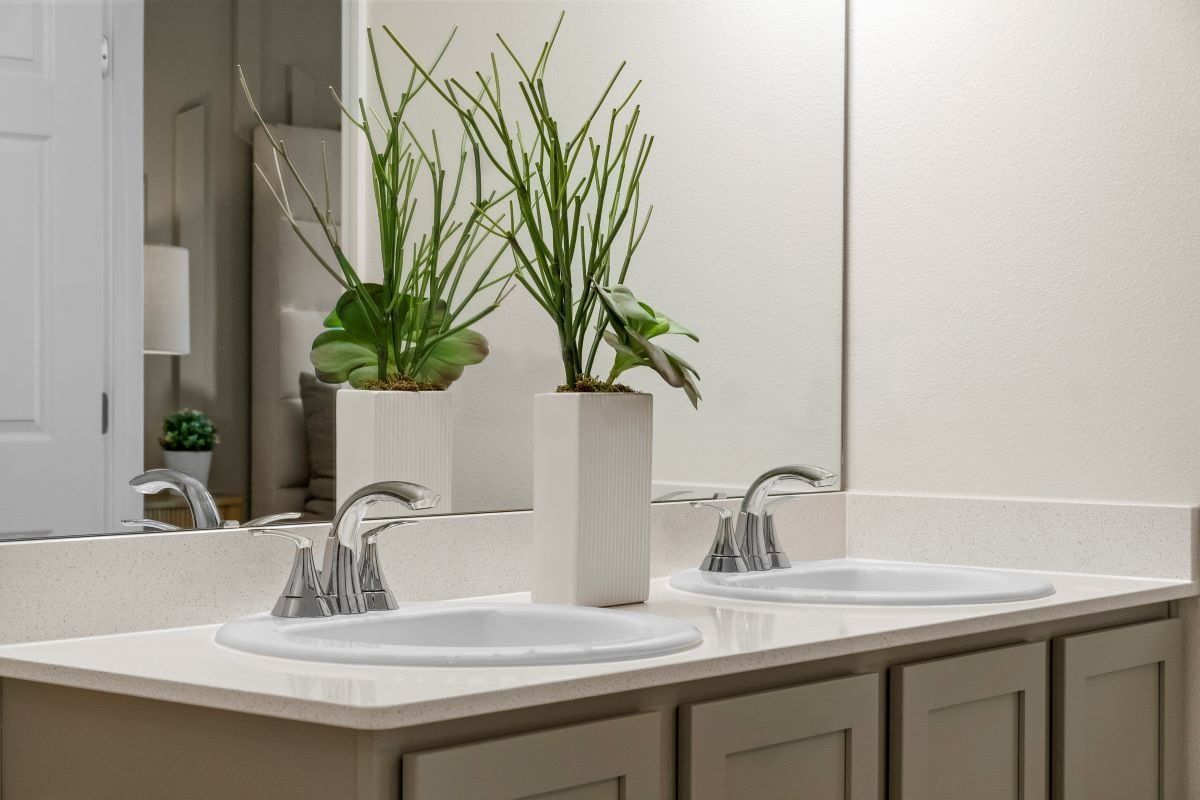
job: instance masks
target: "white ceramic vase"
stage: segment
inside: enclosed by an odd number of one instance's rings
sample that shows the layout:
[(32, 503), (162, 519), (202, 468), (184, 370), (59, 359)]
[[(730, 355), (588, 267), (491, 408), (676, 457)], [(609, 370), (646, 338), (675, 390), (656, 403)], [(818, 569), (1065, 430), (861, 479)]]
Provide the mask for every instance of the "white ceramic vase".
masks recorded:
[(534, 471), (533, 598), (535, 602), (606, 606), (643, 602), (649, 593), (649, 569), (653, 407), (653, 396), (648, 394), (562, 393), (536, 395), (534, 406)]
[(402, 480), (426, 486), (442, 496), (436, 508), (423, 511), (411, 511), (398, 504), (382, 503), (372, 507), (371, 516), (408, 516), (449, 513), (452, 508), (451, 483), (452, 449), (452, 396), (446, 391), (377, 391), (342, 389), (338, 391), (336, 407), (336, 494), (339, 507), (349, 495), (368, 483), (386, 480)]
[(212, 457), (212, 451), (179, 451), (163, 450), (166, 468), (187, 474), (207, 486), (210, 472)]

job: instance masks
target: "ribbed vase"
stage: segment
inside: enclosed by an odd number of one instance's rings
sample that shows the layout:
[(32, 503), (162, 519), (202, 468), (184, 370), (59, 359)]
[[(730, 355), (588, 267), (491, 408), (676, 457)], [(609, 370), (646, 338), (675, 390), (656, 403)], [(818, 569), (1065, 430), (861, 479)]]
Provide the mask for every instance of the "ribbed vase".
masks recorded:
[(415, 392), (342, 389), (338, 392), (336, 408), (336, 441), (337, 459), (336, 494), (339, 507), (345, 498), (366, 484), (384, 480), (400, 480), (420, 484), (440, 493), (441, 501), (434, 510), (411, 511), (397, 504), (382, 503), (372, 507), (370, 516), (409, 516), (450, 512), (452, 507), (451, 476), (453, 442), (452, 435), (452, 396), (445, 391)]
[(535, 602), (606, 606), (643, 602), (648, 597), (653, 413), (653, 397), (648, 394), (606, 394), (562, 393), (536, 395), (534, 432), (533, 597)]

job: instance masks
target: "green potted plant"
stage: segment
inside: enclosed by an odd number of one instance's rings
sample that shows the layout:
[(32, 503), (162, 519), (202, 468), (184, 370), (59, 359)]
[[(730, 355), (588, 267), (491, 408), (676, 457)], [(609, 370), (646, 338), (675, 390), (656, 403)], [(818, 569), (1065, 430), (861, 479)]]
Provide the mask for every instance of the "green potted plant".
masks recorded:
[[(425, 484), (443, 496), (438, 512), (448, 511), (451, 503), (452, 404), (446, 389), (471, 365), (483, 362), (490, 350), (485, 336), (470, 328), (496, 309), (514, 285), (514, 270), (497, 268), (508, 242), (487, 253), (481, 267), (472, 266), (478, 253), (491, 238), (487, 229), (506, 216), (493, 208), (505, 198), (483, 193), (479, 145), (462, 134), (456, 156), (449, 165), (435, 131), (423, 141), (405, 119), (411, 103), (429, 83), (415, 68), (402, 88), (389, 91), (379, 66), (373, 32), (366, 33), (382, 110), (370, 109), (361, 98), (353, 111), (330, 92), (368, 148), (378, 227), (382, 282), (365, 281), (343, 252), (332, 207), (327, 169), (320, 202), (291, 159), (286, 146), (262, 117), (242, 76), (243, 91), (274, 152), (273, 165), (255, 165), (297, 236), (343, 291), (309, 352), (316, 376), (324, 382), (349, 385), (339, 391), (337, 402), (337, 464), (339, 504), (356, 487), (383, 479), (405, 479)], [(299, 187), (302, 202), (319, 224), (321, 237), (314, 242), (297, 219), (286, 187), (285, 174)], [(453, 38), (451, 33), (432, 64), (437, 65)], [(421, 229), (414, 220), (426, 218), (430, 221)], [(417, 215), (418, 200), (425, 215)]]
[[(384, 31), (459, 118), (468, 137), (507, 185), (508, 218), (482, 208), (480, 225), (507, 244), (518, 267), (514, 276), (548, 315), (556, 326), (564, 380), (557, 392), (535, 396), (534, 595), (538, 601), (609, 605), (643, 601), (648, 593), (653, 398), (617, 382), (620, 376), (637, 367), (648, 367), (699, 405), (698, 374), (681, 356), (661, 346), (662, 336), (681, 336), (698, 341), (696, 335), (635, 296), (628, 284), (633, 258), (646, 232), (653, 206), (642, 209), (641, 183), (654, 143), (653, 137), (638, 132), (640, 107), (633, 102), (640, 82), (616, 92), (625, 64), (621, 64), (587, 117), (572, 124), (556, 115), (545, 79), (552, 50), (563, 16), (534, 61), (522, 61), (499, 34), (503, 55), (493, 57), (469, 87), (454, 78), (442, 84), (386, 26)], [(505, 59), (517, 73), (515, 90), (504, 88), (499, 62)], [(610, 346), (611, 367), (604, 378), (598, 377), (602, 341)], [(605, 558), (583, 561), (599, 549)]]
[(164, 452), (165, 467), (194, 477), (207, 486), (211, 466), (212, 452), (219, 439), (217, 430), (209, 417), (200, 411), (186, 408), (167, 415), (163, 420), (159, 442)]

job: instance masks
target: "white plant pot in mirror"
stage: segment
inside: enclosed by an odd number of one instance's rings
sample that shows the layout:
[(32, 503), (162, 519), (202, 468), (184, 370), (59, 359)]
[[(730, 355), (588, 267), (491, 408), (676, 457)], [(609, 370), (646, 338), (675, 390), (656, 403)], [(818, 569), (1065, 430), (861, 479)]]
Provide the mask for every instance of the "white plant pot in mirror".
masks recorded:
[(643, 602), (648, 597), (652, 463), (653, 396), (648, 394), (556, 393), (536, 395), (534, 406), (534, 477), (533, 598), (535, 602), (606, 606)]
[(210, 472), (212, 457), (212, 451), (181, 451), (163, 450), (166, 468), (187, 474), (207, 486)]
[(408, 516), (450, 513), (452, 506), (451, 473), (453, 443), (452, 428), (452, 396), (446, 391), (378, 391), (343, 389), (338, 391), (336, 407), (336, 494), (339, 507), (349, 495), (366, 484), (384, 480), (398, 480), (416, 483), (434, 490), (442, 497), (435, 509), (411, 511), (398, 504), (381, 503), (371, 507), (371, 517)]

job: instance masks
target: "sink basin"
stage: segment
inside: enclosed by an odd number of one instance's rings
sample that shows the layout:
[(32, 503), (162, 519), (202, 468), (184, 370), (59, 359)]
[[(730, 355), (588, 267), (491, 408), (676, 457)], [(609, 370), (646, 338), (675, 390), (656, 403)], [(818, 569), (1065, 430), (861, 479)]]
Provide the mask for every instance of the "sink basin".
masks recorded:
[(759, 572), (717, 574), (691, 570), (677, 573), (670, 578), (671, 587), (684, 591), (727, 598), (768, 602), (905, 606), (992, 603), (1034, 599), (1053, 595), (1054, 586), (1039, 576), (1022, 572), (977, 568), (852, 559), (836, 559), (795, 564), (791, 568)]
[(452, 602), (405, 607), (398, 610), (318, 619), (288, 620), (261, 613), (228, 623), (218, 630), (215, 641), (227, 647), (256, 654), (306, 660), (371, 665), (424, 666), (485, 666), (573, 664), (626, 660), (665, 655), (689, 648), (701, 641), (701, 633), (688, 623), (639, 612), (569, 606), (509, 603), (466, 603)]

